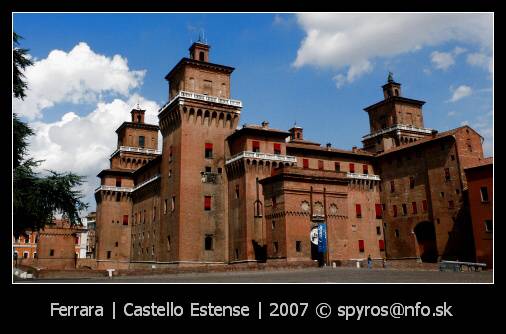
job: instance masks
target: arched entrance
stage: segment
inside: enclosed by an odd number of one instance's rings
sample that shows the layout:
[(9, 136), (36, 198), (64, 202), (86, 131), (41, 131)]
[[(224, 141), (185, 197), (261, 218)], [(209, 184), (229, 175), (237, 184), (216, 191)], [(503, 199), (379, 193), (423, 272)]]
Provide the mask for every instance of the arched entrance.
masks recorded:
[(423, 262), (437, 262), (438, 254), (437, 249), (435, 228), (433, 223), (429, 221), (424, 221), (419, 223), (415, 226), (414, 231), (418, 245), (420, 257)]

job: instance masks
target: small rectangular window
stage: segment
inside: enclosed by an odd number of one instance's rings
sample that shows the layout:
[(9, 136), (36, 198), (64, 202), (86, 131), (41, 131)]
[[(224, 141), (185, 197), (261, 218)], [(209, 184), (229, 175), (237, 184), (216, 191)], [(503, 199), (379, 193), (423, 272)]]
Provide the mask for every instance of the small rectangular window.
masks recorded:
[(210, 166), (206, 166), (205, 168), (205, 172), (207, 173), (211, 173), (212, 170)]
[(319, 170), (323, 170), (324, 168), (324, 162), (322, 160), (318, 160), (318, 168)]
[(296, 246), (295, 244), (296, 248), (295, 246), (296, 249), (296, 252), (301, 252), (302, 250), (302, 242), (300, 241), (296, 241)]
[(107, 259), (110, 259), (111, 257), (111, 251), (107, 251)]
[(176, 197), (174, 196), (172, 196), (171, 207), (171, 211), (175, 211), (176, 201)]
[(413, 189), (415, 185), (415, 180), (413, 176), (412, 176), (409, 178), (410, 182), (410, 189)]
[(350, 163), (349, 166), (349, 171), (350, 173), (354, 173), (355, 171), (355, 167), (354, 163)]
[(381, 219), (383, 215), (382, 212), (382, 208), (381, 204), (375, 204), (376, 219)]
[(376, 226), (376, 231), (377, 235), (381, 235), (381, 230), (380, 226)]
[(213, 248), (213, 237), (210, 235), (206, 235), (205, 240), (205, 250), (212, 250)]
[(142, 149), (145, 145), (145, 137), (143, 136), (139, 136), (139, 145)]
[(395, 184), (393, 180), (391, 181), (390, 182), (390, 189), (391, 193), (395, 192)]
[(260, 152), (260, 145), (259, 141), (252, 141), (252, 151), (255, 152)]
[(445, 181), (449, 181), (450, 179), (450, 172), (449, 168), (444, 168), (445, 177)]
[(128, 225), (128, 220), (129, 216), (127, 215), (123, 215), (123, 225)]
[(402, 207), (403, 215), (407, 215), (407, 206), (406, 204), (402, 204)]
[(273, 242), (274, 253), (277, 253), (278, 251), (278, 242)]
[(222, 169), (223, 168), (219, 167), (217, 169), (218, 174), (222, 174)]
[(397, 217), (397, 206), (395, 205), (393, 205), (393, 217)]
[(206, 211), (210, 211), (211, 209), (211, 196), (205, 196), (204, 201), (204, 208)]
[(363, 165), (363, 174), (368, 174), (368, 165)]
[(365, 250), (365, 245), (364, 240), (358, 240), (359, 252), (364, 252)]
[(395, 237), (397, 237), (397, 239), (400, 235), (400, 233), (399, 229), (395, 229)]
[(169, 148), (169, 162), (173, 161), (172, 160), (173, 154), (173, 147), (172, 144)]
[(307, 169), (308, 167), (309, 169), (309, 160), (307, 159), (303, 159), (303, 168)]
[(121, 187), (121, 179), (122, 181), (121, 177), (116, 177), (116, 187)]
[(50, 254), (48, 255), (53, 256), (54, 256), (54, 249), (50, 249)]
[(482, 187), (480, 188), (481, 202), (488, 202), (489, 200), (488, 192), (488, 188), (486, 187)]
[(417, 214), (417, 204), (416, 202), (412, 202), (412, 212), (413, 214)]
[(205, 146), (205, 158), (210, 159), (213, 157), (213, 144), (211, 143), (206, 143)]
[(361, 204), (356, 204), (356, 216), (357, 218), (361, 218), (362, 217), (361, 210)]
[(380, 251), (384, 251), (385, 249), (385, 245), (384, 240), (378, 240), (379, 245), (379, 249)]
[(493, 225), (492, 220), (485, 220), (484, 225), (485, 223), (485, 231), (488, 232), (492, 232), (493, 230)]
[(276, 154), (280, 155), (281, 153), (281, 144), (277, 143), (274, 143), (274, 154)]
[(340, 163), (339, 162), (335, 162), (335, 170), (336, 172), (340, 172)]
[(240, 196), (239, 191), (239, 185), (236, 185), (235, 188), (235, 198), (238, 199), (239, 199), (239, 194)]
[(168, 202), (166, 198), (164, 201), (164, 214), (168, 213), (167, 212), (167, 208)]

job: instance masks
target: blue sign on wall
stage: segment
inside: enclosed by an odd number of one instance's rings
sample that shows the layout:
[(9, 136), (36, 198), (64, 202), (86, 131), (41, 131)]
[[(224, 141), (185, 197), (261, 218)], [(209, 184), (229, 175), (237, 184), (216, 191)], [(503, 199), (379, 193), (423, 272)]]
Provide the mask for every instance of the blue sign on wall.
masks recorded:
[(326, 253), (327, 240), (327, 236), (326, 225), (324, 224), (318, 224), (318, 252), (324, 253), (325, 251)]

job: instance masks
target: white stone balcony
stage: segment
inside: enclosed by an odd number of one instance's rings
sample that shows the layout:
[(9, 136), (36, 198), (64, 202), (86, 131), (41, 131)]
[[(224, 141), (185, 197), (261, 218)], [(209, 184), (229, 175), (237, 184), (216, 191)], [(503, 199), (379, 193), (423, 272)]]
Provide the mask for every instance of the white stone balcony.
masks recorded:
[(296, 163), (297, 161), (296, 156), (291, 156), (274, 154), (258, 152), (244, 151), (240, 153), (235, 155), (226, 161), (226, 165), (240, 159), (247, 158), (265, 160), (280, 162)]
[(163, 107), (159, 109), (159, 113), (162, 111), (168, 106), (178, 99), (182, 98), (187, 99), (200, 100), (200, 101), (216, 103), (230, 106), (242, 108), (242, 103), (240, 100), (228, 99), (220, 97), (206, 95), (192, 92), (184, 91), (179, 91), (179, 93), (175, 96), (167, 103)]
[(384, 134), (393, 131), (398, 131), (402, 130), (420, 133), (423, 134), (431, 134), (433, 130), (434, 129), (426, 128), (420, 128), (409, 125), (398, 124), (389, 128), (383, 129), (370, 134), (366, 135), (362, 137), (364, 140), (376, 137), (376, 136)]
[(161, 153), (161, 151), (160, 150), (145, 148), (138, 147), (120, 146), (117, 150), (112, 153), (111, 156), (112, 157), (118, 153), (119, 152), (132, 152), (148, 154), (153, 154), (160, 155)]
[(135, 191), (148, 184), (161, 177), (160, 176), (159, 174), (139, 184), (132, 188), (128, 187), (118, 187), (114, 186), (100, 185), (97, 189), (96, 187), (95, 193), (101, 190), (109, 191), (126, 192), (131, 192)]
[(367, 180), (380, 181), (380, 179), (379, 175), (364, 174), (356, 173), (349, 173), (348, 171), (347, 176), (349, 178), (360, 179)]

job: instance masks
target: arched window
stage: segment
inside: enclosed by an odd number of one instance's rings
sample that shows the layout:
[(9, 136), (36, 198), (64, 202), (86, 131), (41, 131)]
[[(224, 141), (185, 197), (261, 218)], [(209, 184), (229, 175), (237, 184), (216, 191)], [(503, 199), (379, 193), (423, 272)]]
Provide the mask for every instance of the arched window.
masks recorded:
[(205, 61), (204, 53), (202, 50), (199, 54), (199, 60), (201, 61)]
[(213, 237), (210, 235), (206, 235), (205, 240), (205, 250), (213, 250)]

